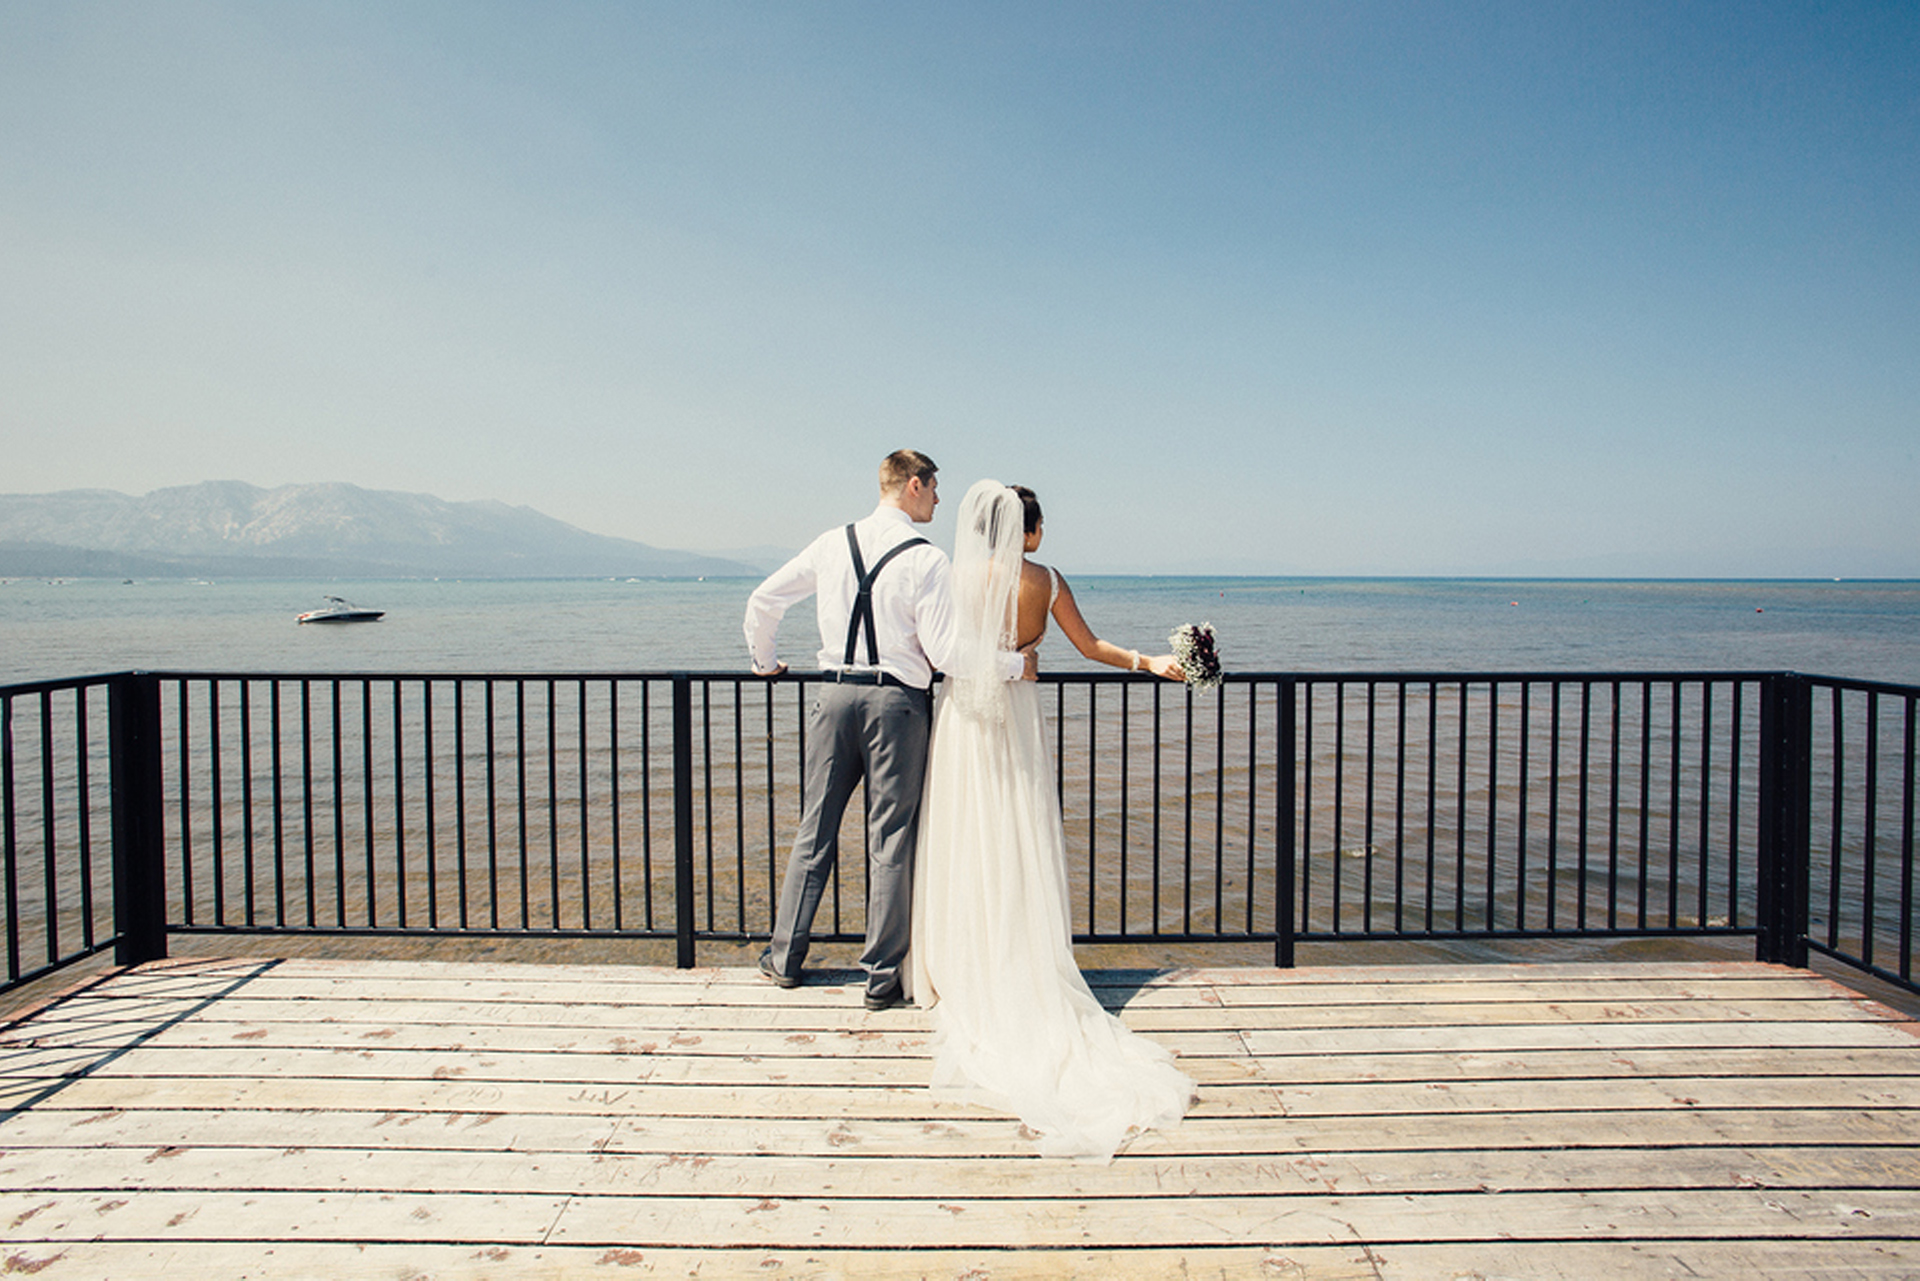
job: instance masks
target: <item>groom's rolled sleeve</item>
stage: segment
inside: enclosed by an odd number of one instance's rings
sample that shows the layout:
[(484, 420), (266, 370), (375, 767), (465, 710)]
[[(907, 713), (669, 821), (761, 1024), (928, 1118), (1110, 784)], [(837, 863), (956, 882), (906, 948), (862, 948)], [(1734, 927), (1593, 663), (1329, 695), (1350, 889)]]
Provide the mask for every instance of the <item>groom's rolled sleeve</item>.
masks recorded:
[(789, 608), (813, 593), (816, 587), (816, 574), (810, 558), (804, 551), (767, 578), (750, 596), (745, 612), (744, 631), (752, 669), (757, 672), (772, 672), (778, 665), (776, 640), (779, 623)]

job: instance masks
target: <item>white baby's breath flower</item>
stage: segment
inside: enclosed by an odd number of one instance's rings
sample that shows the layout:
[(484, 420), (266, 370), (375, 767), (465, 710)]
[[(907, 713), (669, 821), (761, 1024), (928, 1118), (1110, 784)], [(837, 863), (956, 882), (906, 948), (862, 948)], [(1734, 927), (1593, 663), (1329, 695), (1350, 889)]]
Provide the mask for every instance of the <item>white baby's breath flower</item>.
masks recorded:
[(1211, 622), (1187, 624), (1174, 630), (1169, 639), (1173, 655), (1184, 671), (1187, 684), (1193, 689), (1204, 690), (1216, 688), (1222, 683), (1223, 674)]

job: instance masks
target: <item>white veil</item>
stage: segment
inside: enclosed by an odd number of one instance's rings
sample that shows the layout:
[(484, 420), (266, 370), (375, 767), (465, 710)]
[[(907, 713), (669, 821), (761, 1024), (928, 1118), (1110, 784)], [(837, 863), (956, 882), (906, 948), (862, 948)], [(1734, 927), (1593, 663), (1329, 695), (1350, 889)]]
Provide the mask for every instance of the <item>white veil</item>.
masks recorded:
[(955, 657), (947, 674), (952, 686), (950, 696), (962, 711), (990, 719), (1004, 719), (1008, 697), (1004, 654), (1014, 649), (1018, 591), (1024, 547), (1023, 505), (1016, 492), (992, 479), (974, 483), (963, 499), (958, 519), (951, 582), (956, 631)]

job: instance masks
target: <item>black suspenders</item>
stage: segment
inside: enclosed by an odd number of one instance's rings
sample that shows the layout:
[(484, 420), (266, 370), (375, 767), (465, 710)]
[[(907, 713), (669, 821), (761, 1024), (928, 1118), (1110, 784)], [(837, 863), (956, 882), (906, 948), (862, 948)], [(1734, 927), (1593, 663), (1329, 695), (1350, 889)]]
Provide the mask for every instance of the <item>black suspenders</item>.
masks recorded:
[(872, 595), (873, 584), (882, 569), (897, 555), (911, 548), (929, 543), (926, 538), (916, 537), (898, 544), (883, 555), (869, 572), (865, 567), (852, 523), (845, 528), (858, 585), (850, 618), (844, 660), (848, 667), (856, 662), (856, 643), (863, 632), (866, 643), (868, 665), (877, 666), (878, 662)]

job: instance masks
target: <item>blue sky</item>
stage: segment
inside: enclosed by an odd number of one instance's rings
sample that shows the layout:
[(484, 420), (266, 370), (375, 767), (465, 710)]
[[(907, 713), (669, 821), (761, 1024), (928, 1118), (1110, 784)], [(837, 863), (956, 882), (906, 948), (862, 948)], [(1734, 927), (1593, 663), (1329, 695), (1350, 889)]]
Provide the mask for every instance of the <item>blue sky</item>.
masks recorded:
[(529, 505), (594, 531), (685, 549), (791, 546), (870, 507), (877, 459), (904, 444), (935, 456), (952, 506), (978, 476), (1033, 484), (1049, 511), (1046, 557), (1071, 572), (1920, 576), (1920, 5), (1905, 3), (998, 4), (800, 3), (8, 3), (0, 8), (0, 492), (154, 488), (222, 477), (269, 485), (323, 480)]

